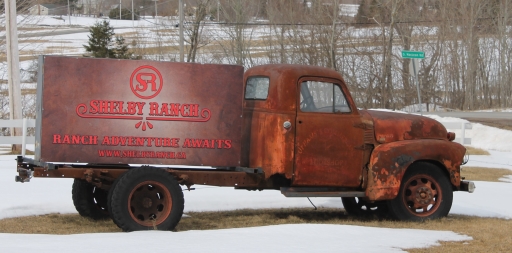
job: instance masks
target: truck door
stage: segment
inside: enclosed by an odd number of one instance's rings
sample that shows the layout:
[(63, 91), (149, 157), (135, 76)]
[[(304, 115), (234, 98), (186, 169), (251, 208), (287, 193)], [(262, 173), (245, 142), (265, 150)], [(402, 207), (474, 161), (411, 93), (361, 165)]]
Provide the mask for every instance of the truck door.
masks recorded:
[(358, 187), (361, 183), (362, 177), (364, 149), (360, 148), (364, 145), (364, 130), (358, 126), (362, 123), (361, 118), (352, 100), (347, 95), (348, 91), (345, 85), (339, 80), (321, 78), (301, 78), (298, 84), (297, 105), (295, 149), (293, 185), (298, 186)]

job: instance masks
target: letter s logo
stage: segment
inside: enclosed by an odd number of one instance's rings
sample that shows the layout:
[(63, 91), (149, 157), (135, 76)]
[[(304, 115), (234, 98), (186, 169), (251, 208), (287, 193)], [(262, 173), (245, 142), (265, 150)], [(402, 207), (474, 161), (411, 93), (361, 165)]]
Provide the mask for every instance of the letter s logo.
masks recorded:
[(156, 81), (156, 75), (152, 73), (137, 73), (136, 75), (136, 79), (139, 84), (137, 86), (136, 84), (135, 90), (137, 91), (141, 91), (143, 92), (147, 90), (148, 83), (151, 84), (151, 91), (157, 91), (157, 85), (155, 81)]
[(150, 99), (155, 97), (159, 94), (162, 89), (163, 85), (163, 81), (161, 73), (154, 67), (146, 65), (139, 67), (134, 71), (133, 70), (130, 80), (130, 87), (133, 93), (138, 97), (144, 99)]

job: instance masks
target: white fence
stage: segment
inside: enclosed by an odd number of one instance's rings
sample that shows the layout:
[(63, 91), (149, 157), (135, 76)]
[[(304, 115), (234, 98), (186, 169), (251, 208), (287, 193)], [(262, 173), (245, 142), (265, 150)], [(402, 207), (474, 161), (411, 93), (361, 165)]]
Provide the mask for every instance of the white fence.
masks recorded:
[(439, 122), (442, 123), (448, 130), (452, 130), (454, 129), (459, 131), (456, 131), (460, 133), (461, 134), (456, 133), (456, 137), (454, 141), (464, 145), (466, 144), (470, 145), (471, 143), (471, 138), (466, 138), (466, 130), (471, 129), (472, 129), (472, 125), (471, 123), (461, 122)]
[(22, 156), (25, 156), (26, 144), (35, 144), (35, 136), (27, 136), (27, 128), (34, 127), (36, 126), (35, 119), (18, 119), (16, 120), (0, 120), (0, 128), (11, 128), (9, 127), (18, 128), (22, 128), (22, 136), (0, 136), (0, 144), (22, 144)]

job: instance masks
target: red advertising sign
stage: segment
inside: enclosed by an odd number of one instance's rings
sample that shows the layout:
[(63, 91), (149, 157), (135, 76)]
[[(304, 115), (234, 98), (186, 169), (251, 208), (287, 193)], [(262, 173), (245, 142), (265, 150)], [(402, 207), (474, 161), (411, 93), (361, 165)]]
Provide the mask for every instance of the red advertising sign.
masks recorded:
[(47, 162), (122, 164), (203, 165), (208, 166), (238, 166), (240, 158), (241, 138), (243, 75), (243, 67), (239, 66), (103, 59), (44, 56), (42, 60), (43, 77), (39, 84), (38, 95), (39, 108), (36, 153), (36, 159)]

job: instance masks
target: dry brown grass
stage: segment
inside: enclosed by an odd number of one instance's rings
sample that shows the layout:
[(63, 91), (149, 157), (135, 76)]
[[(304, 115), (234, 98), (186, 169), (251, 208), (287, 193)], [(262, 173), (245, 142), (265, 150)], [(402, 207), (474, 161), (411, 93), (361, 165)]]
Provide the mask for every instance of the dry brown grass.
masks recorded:
[[(19, 59), (20, 63), (22, 61), (27, 61), (31, 60), (38, 59), (38, 56), (20, 56)], [(6, 56), (5, 56), (0, 53), (0, 62), (6, 62), (7, 60)]]
[(168, 54), (173, 54), (179, 53), (179, 47), (177, 46), (165, 46), (161, 47), (149, 47), (139, 48), (137, 49), (140, 54), (163, 54), (161, 53)]
[[(9, 147), (8, 149), (9, 151), (6, 153), (1, 154), (4, 155), (21, 155), (21, 150), (12, 152)], [(26, 148), (25, 155), (34, 155), (34, 152), (30, 150), (27, 150)], [(5, 150), (5, 148), (2, 149)]]
[(463, 166), (461, 170), (461, 176), (466, 178), (466, 180), (475, 181), (475, 180), (482, 181), (500, 182), (502, 181), (498, 180), (506, 175), (512, 175), (512, 171), (507, 169), (486, 168), (478, 167), (469, 167)]
[[(37, 44), (41, 44), (51, 42), (51, 40), (43, 39), (32, 39), (26, 38), (25, 40), (24, 38), (22, 42), (25, 43)], [(61, 43), (71, 43), (73, 42), (65, 41), (61, 41)]]
[[(36, 89), (21, 89), (21, 94), (23, 95), (36, 94)], [(8, 90), (4, 90), (6, 91), (0, 91), (0, 95), (7, 96), (8, 96)]]
[[(240, 210), (225, 212), (192, 212), (187, 214), (191, 217), (182, 218), (175, 231), (222, 229), (287, 224), (299, 224), (303, 223), (318, 224), (338, 224), (374, 227), (438, 230), (452, 231), (462, 234), (472, 236), (473, 240), (462, 242), (442, 242), (441, 246), (424, 249), (409, 250), (409, 252), (506, 252), (512, 248), (512, 238), (507, 231), (512, 231), (512, 220), (505, 220), (494, 218), (482, 218), (453, 215), (442, 219), (423, 222), (401, 222), (389, 220), (367, 219), (360, 219), (348, 216), (340, 209), (320, 209), (316, 211), (312, 208), (295, 209)], [(77, 214), (60, 215), (55, 213), (50, 215), (15, 218), (0, 220), (0, 233), (64, 234), (121, 232), (110, 220), (100, 221), (94, 221), (81, 217)]]
[(466, 150), (467, 150), (467, 154), (472, 155), (490, 155), (490, 153), (486, 150), (470, 146), (465, 146)]
[(81, 216), (77, 214), (48, 214), (50, 215), (33, 216), (12, 218), (0, 220), (0, 229), (1, 233), (11, 233), (34, 234), (70, 234), (91, 233), (114, 232), (119, 232), (121, 231), (111, 220), (95, 221)]

